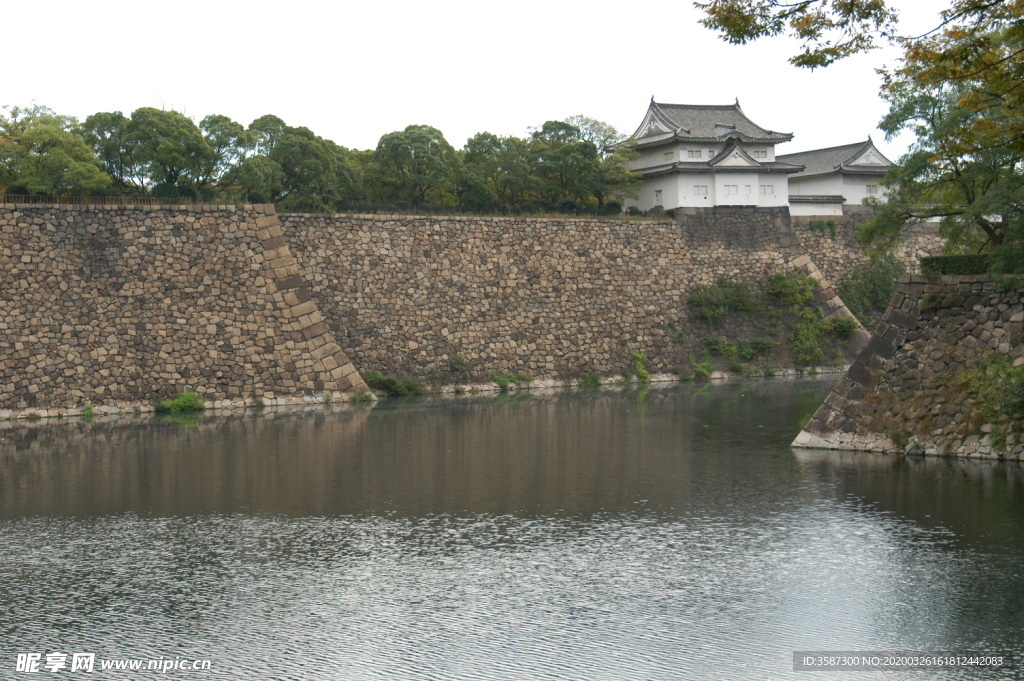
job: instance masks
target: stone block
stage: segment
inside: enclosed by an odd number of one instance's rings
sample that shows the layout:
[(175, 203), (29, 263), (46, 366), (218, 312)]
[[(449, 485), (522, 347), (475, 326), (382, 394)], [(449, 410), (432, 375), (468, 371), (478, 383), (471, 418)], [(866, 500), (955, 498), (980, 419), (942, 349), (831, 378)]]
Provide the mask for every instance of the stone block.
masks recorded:
[(293, 274), (277, 280), (276, 282), (278, 289), (284, 291), (292, 289), (296, 289), (305, 284), (301, 276), (297, 274)]
[(307, 340), (317, 336), (323, 335), (330, 332), (325, 322), (319, 322), (303, 329), (301, 335), (304, 340)]
[[(290, 311), (290, 315), (294, 318), (298, 318), (307, 315), (311, 315), (317, 311), (317, 305), (311, 300), (307, 300), (307, 301), (293, 306)], [(320, 319), (316, 319), (312, 321), (320, 321)]]
[[(264, 250), (273, 250), (286, 247), (286, 242), (283, 236), (271, 236), (263, 241)], [(268, 235), (271, 233), (268, 229)]]
[(877, 380), (876, 374), (869, 370), (859, 359), (849, 369), (847, 375), (853, 382), (867, 389), (872, 388)]

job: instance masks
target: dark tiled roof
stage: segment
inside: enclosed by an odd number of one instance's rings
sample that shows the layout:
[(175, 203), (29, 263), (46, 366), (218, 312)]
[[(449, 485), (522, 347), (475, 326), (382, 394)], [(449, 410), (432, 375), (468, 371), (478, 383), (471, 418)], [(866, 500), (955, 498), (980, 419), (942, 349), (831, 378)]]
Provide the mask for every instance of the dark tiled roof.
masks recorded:
[[(675, 134), (668, 136), (680, 139), (707, 140), (720, 140), (732, 134), (738, 134), (744, 138), (774, 142), (782, 142), (792, 139), (792, 134), (768, 130), (756, 124), (745, 115), (738, 103), (730, 105), (692, 105), (659, 103), (651, 101), (649, 111), (655, 119), (673, 129)], [(640, 137), (642, 130), (637, 130), (635, 136), (641, 143), (646, 139)], [(663, 137), (656, 134), (655, 139)]]
[[(867, 141), (827, 148), (776, 156), (778, 161), (803, 165), (806, 169), (793, 178), (797, 179), (802, 177), (840, 172), (857, 172), (875, 174), (884, 174), (891, 162), (875, 147), (869, 138)], [(872, 149), (886, 162), (886, 166), (850, 166), (852, 162), (868, 149)]]

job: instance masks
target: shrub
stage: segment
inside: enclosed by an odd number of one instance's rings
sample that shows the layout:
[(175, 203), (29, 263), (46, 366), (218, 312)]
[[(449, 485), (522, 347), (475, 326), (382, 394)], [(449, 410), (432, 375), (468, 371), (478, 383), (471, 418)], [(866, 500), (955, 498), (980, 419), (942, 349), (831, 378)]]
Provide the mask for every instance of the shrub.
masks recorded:
[(1016, 419), (1024, 419), (1024, 367), (1015, 367), (1007, 370), (1003, 388), (1004, 392), (1000, 401), (1000, 412), (1006, 416)]
[(457, 354), (450, 356), (448, 361), (449, 367), (449, 371), (454, 374), (468, 373), (472, 366), (472, 362), (463, 356)]
[(802, 320), (794, 324), (791, 342), (794, 366), (803, 367), (817, 363), (824, 359), (824, 354), (818, 343), (822, 326), (817, 321)]
[[(1024, 274), (1024, 243), (1016, 239), (1014, 243), (1008, 243), (1004, 242), (1003, 246), (990, 255), (990, 271), (1002, 273), (1020, 275)], [(1021, 285), (1018, 281), (1012, 286), (1015, 288)]]
[(984, 274), (988, 272), (990, 267), (989, 256), (985, 254), (973, 254), (969, 255), (927, 256), (920, 259), (922, 274), (973, 275)]
[(520, 374), (510, 371), (503, 373), (496, 373), (492, 374), (492, 380), (498, 385), (500, 392), (508, 392), (511, 385), (515, 385), (517, 388), (521, 388), (532, 380), (532, 376), (528, 374)]
[(600, 387), (601, 383), (602, 383), (600, 375), (596, 372), (588, 372), (580, 379), (579, 384), (580, 387), (589, 388), (595, 388)]
[(726, 306), (725, 299), (723, 292), (713, 286), (695, 286), (688, 300), (691, 312), (696, 318), (706, 322), (712, 326), (720, 326), (728, 310)]
[(755, 293), (749, 284), (720, 278), (714, 285), (703, 285), (695, 287), (688, 299), (691, 311), (694, 316), (714, 326), (719, 326), (729, 312), (748, 314), (757, 310), (757, 299)]
[(400, 379), (390, 375), (384, 375), (381, 371), (375, 370), (366, 377), (366, 383), (375, 390), (380, 390), (389, 395), (396, 396), (410, 396), (423, 394), (424, 389), (420, 381), (414, 377), (407, 377)]
[(858, 325), (855, 319), (848, 317), (837, 316), (828, 320), (828, 331), (833, 335), (843, 340), (847, 340), (851, 338), (858, 329)]
[(775, 342), (767, 338), (742, 339), (736, 347), (734, 354), (740, 358), (748, 361), (772, 351), (775, 347)]
[(769, 276), (765, 281), (765, 289), (769, 296), (778, 304), (784, 306), (799, 306), (813, 303), (816, 284), (811, 277), (801, 274), (789, 274), (777, 273)]
[(896, 289), (899, 279), (906, 271), (902, 263), (891, 253), (879, 258), (872, 259), (868, 264), (844, 277), (837, 286), (837, 293), (853, 314), (865, 325), (872, 325), (886, 308)]
[(718, 356), (723, 354), (728, 345), (724, 339), (717, 337), (703, 337), (703, 343), (712, 356)]
[(649, 373), (645, 366), (647, 359), (646, 355), (637, 351), (631, 351), (631, 356), (634, 362), (634, 371), (639, 383), (650, 383), (650, 378)]
[(704, 361), (699, 363), (693, 361), (692, 365), (694, 377), (700, 380), (709, 380), (714, 369), (713, 361), (709, 360)]
[(166, 412), (175, 413), (199, 411), (204, 409), (204, 402), (198, 396), (197, 392), (186, 392), (178, 395), (175, 399), (158, 402), (155, 406), (156, 412)]
[(758, 355), (766, 354), (774, 350), (776, 344), (772, 339), (768, 338), (758, 337), (759, 338), (754, 338), (749, 341), (754, 352)]
[(348, 400), (353, 404), (366, 403), (372, 401), (373, 397), (371, 393), (365, 389), (359, 388), (354, 391)]

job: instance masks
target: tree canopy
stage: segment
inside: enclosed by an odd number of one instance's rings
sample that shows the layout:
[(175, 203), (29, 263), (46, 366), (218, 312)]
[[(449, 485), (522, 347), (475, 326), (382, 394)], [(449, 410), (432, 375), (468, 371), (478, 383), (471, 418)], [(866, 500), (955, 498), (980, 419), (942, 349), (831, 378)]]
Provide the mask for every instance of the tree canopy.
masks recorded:
[(707, 15), (700, 23), (718, 32), (728, 42), (741, 45), (760, 38), (785, 35), (798, 39), (802, 44), (801, 51), (789, 60), (795, 65), (812, 68), (826, 66), (842, 58), (871, 49), (881, 40), (894, 40), (897, 36), (897, 13), (883, 0), (710, 0), (693, 4)]
[(118, 111), (92, 113), (83, 123), (41, 107), (9, 108), (10, 114), (0, 117), (0, 186), (28, 193), (101, 193), (274, 203), (286, 211), (328, 211), (346, 208), (377, 209), (457, 210), (506, 213), (548, 211), (617, 213), (638, 178), (627, 167), (631, 154), (620, 133), (608, 124), (583, 116), (545, 123), (527, 138), (478, 133), (457, 151), (435, 127), (417, 124), (383, 135), (375, 150), (349, 150), (302, 127), (293, 127), (274, 114), (261, 115), (246, 126), (222, 114), (210, 114), (197, 123), (182, 113), (145, 107), (126, 115)]
[(871, 201), (879, 214), (863, 228), (862, 237), (882, 249), (892, 244), (906, 225), (928, 219), (939, 219), (950, 250), (985, 250), (995, 252), (1004, 267), (1013, 260), (1017, 269), (1024, 268), (1024, 215), (1024, 9), (1024, 0), (952, 0), (935, 28), (920, 36), (899, 35), (896, 13), (882, 0), (711, 0), (694, 4), (707, 13), (703, 23), (719, 31), (731, 42), (742, 43), (758, 38), (786, 34), (803, 40), (802, 51), (790, 60), (798, 66), (825, 66), (847, 55), (869, 49), (880, 40), (891, 40), (905, 50), (899, 66), (885, 73), (881, 94), (891, 107), (879, 125), (890, 139), (902, 131), (913, 131), (917, 140), (892, 169), (884, 182), (889, 190), (885, 201)]
[(41, 105), (28, 108), (4, 107), (7, 113), (0, 116), (0, 185), (16, 185), (20, 190), (35, 193), (72, 193), (87, 194), (105, 189), (113, 183), (111, 177), (105, 173), (102, 164), (83, 139), (74, 118), (59, 115)]

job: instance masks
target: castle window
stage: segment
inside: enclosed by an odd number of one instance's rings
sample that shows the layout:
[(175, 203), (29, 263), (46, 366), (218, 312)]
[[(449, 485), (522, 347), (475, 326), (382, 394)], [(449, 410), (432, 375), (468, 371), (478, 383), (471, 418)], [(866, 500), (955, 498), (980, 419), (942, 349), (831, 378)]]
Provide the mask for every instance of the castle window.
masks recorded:
[(725, 185), (726, 195), (729, 196), (738, 194), (738, 185)]
[(689, 158), (693, 159), (697, 159), (702, 158), (702, 150), (689, 150), (687, 153)]
[(767, 150), (754, 150), (752, 153), (752, 157), (756, 159), (767, 159)]
[(866, 193), (870, 195), (874, 195), (878, 193), (878, 185), (868, 184), (866, 187)]
[(654, 194), (655, 196), (655, 205), (662, 205), (662, 190), (658, 189), (660, 190), (655, 190)]
[(706, 196), (708, 193), (708, 186), (704, 185), (695, 185), (693, 188), (694, 195), (701, 195)]
[(664, 152), (663, 156), (664, 160), (668, 161), (672, 161), (674, 156), (674, 152), (668, 151), (670, 152)]
[(760, 185), (760, 195), (774, 195), (774, 185)]

